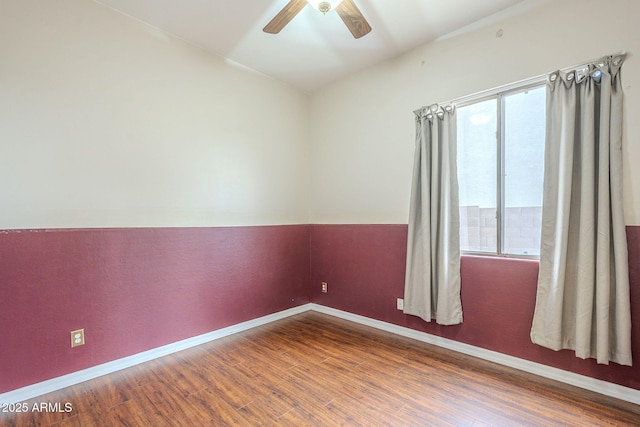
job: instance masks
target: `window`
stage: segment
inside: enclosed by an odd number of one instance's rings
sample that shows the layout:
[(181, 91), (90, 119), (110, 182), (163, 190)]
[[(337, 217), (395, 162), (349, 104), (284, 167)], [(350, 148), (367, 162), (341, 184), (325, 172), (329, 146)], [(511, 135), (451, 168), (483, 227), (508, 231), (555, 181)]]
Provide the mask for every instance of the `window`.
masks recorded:
[(459, 106), (457, 113), (457, 134), (459, 198), (460, 204), (460, 247), (462, 251), (503, 255), (540, 256), (540, 240), (546, 118), (546, 89), (544, 85), (501, 93)]

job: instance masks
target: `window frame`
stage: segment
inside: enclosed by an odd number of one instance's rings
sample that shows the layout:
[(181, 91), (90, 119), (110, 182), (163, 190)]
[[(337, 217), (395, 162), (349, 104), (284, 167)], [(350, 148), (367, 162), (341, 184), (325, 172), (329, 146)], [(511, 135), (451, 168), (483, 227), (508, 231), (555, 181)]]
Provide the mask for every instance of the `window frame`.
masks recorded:
[[(503, 238), (504, 232), (505, 204), (505, 187), (504, 182), (505, 166), (505, 136), (506, 132), (504, 100), (506, 96), (517, 94), (544, 87), (548, 88), (547, 81), (543, 75), (535, 78), (471, 95), (452, 102), (456, 109), (489, 100), (496, 99), (496, 166), (496, 196), (496, 252), (486, 252), (474, 250), (460, 250), (461, 255), (472, 255), (494, 257), (539, 260), (540, 255), (518, 254), (504, 253), (504, 243)], [(545, 114), (545, 128), (547, 123)]]

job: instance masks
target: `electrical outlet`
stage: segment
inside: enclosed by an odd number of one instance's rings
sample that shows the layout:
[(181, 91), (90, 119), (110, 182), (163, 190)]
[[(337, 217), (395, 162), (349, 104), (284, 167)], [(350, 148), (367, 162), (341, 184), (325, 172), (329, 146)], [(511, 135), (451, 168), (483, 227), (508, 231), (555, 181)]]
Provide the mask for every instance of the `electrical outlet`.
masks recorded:
[(71, 331), (71, 348), (75, 347), (86, 344), (85, 343), (84, 334), (84, 329), (81, 329), (77, 330)]
[(399, 310), (403, 310), (404, 306), (404, 300), (401, 298), (397, 298), (397, 309)]
[(327, 282), (321, 282), (321, 292), (323, 293), (327, 293), (328, 291), (328, 286)]

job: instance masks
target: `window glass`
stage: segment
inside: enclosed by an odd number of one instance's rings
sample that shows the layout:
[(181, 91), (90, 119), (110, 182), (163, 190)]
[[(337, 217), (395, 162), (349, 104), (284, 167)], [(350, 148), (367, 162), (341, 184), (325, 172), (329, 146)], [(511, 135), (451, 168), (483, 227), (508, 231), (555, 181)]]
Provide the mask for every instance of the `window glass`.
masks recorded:
[(465, 105), (457, 108), (457, 158), (460, 212), (460, 247), (462, 251), (512, 255), (539, 256), (540, 242), (546, 118), (546, 86), (540, 86), (530, 89), (498, 94), (491, 98)]
[(497, 203), (497, 141), (496, 137), (497, 119), (497, 111), (496, 98), (461, 107), (457, 111), (457, 139), (458, 149), (457, 156), (460, 210), (460, 238), (461, 250), (485, 252), (497, 252), (497, 227), (496, 223)]
[(542, 208), (542, 187), (544, 168), (544, 160), (546, 92), (544, 87), (503, 97), (504, 125), (504, 217), (503, 252), (508, 254), (539, 255)]

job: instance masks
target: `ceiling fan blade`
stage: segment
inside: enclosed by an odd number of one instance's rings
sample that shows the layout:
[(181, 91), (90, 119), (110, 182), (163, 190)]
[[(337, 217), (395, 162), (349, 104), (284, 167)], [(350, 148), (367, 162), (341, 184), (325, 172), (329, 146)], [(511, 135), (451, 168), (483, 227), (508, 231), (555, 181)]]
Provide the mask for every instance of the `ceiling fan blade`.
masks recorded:
[(371, 27), (358, 8), (352, 0), (344, 0), (336, 9), (336, 11), (345, 24), (356, 39), (360, 38), (367, 34), (371, 31)]
[(267, 33), (274, 34), (278, 34), (307, 4), (307, 0), (292, 0), (264, 27), (263, 31)]

